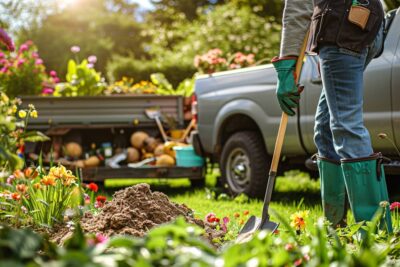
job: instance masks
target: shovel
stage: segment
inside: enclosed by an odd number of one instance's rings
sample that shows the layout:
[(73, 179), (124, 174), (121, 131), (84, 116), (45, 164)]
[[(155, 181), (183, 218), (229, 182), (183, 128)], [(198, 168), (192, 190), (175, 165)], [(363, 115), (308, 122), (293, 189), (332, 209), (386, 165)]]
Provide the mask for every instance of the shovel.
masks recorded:
[[(278, 229), (279, 223), (277, 223), (270, 221), (270, 216), (268, 211), (275, 182), (281, 152), (282, 148), (288, 120), (288, 115), (282, 111), (282, 115), (278, 132), (273, 156), (270, 168), (269, 176), (266, 190), (261, 219), (255, 216), (251, 216), (240, 231), (235, 243), (243, 243), (249, 241), (254, 233), (258, 230), (267, 230), (273, 233)], [(297, 60), (295, 71), (296, 76), (296, 84), (298, 83), (307, 45), (308, 37), (309, 34), (308, 31), (304, 39), (300, 54)]]

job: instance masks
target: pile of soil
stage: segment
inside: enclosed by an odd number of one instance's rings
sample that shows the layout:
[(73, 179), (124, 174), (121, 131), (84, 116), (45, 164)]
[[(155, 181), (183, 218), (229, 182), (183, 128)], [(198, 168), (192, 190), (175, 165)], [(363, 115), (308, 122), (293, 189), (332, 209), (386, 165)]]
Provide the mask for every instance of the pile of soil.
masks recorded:
[[(223, 233), (212, 228), (212, 226), (199, 219), (194, 219), (192, 210), (186, 206), (171, 202), (165, 194), (158, 192), (151, 192), (149, 184), (139, 184), (116, 192), (113, 196), (112, 200), (106, 203), (99, 213), (95, 215), (89, 212), (84, 215), (81, 221), (81, 224), (84, 231), (90, 233), (100, 233), (106, 236), (119, 235), (131, 235), (139, 237), (143, 236), (152, 228), (159, 225), (170, 222), (179, 216), (183, 216), (187, 222), (195, 224), (206, 229), (206, 237), (210, 241), (216, 237), (221, 236)], [(70, 236), (71, 232), (59, 230), (57, 235), (52, 239), (58, 243), (62, 243)]]

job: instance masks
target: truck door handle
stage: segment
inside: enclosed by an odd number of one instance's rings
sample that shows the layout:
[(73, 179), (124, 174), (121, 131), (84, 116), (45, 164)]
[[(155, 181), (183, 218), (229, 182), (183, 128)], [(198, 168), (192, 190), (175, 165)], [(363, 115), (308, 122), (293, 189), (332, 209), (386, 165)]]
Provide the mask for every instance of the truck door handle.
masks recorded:
[(322, 78), (320, 77), (316, 77), (318, 78), (313, 78), (311, 79), (311, 83), (316, 84), (322, 84)]

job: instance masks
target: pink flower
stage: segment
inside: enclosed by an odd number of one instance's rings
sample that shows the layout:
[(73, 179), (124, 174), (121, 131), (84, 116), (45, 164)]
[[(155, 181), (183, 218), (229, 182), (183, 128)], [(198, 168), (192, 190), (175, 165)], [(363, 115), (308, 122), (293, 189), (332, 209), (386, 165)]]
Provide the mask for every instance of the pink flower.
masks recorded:
[(42, 65), (43, 64), (43, 60), (41, 58), (38, 58), (37, 60), (36, 58), (35, 65)]
[(79, 53), (80, 51), (80, 47), (78, 46), (72, 46), (71, 48), (71, 52), (74, 53)]
[(294, 262), (294, 266), (300, 266), (303, 262), (303, 261), (301, 258), (299, 259)]
[(222, 220), (223, 222), (221, 227), (224, 232), (226, 233), (228, 231), (227, 227), (227, 223), (228, 224), (230, 220), (229, 221), (229, 217), (224, 217)]
[(51, 88), (43, 88), (42, 90), (42, 94), (46, 95), (50, 95), (53, 94), (54, 90)]
[(34, 44), (32, 40), (29, 40), (25, 42), (26, 45), (31, 46)]
[(15, 48), (14, 44), (12, 40), (9, 36), (4, 30), (0, 28), (0, 41), (4, 43), (7, 47), (8, 50), (12, 52), (13, 50), (14, 52)]
[(97, 232), (96, 237), (97, 244), (102, 244), (106, 242), (107, 242), (108, 239), (109, 238), (99, 233), (98, 234)]
[(19, 49), (20, 54), (21, 53), (27, 51), (29, 48), (30, 47), (26, 44), (22, 44)]
[(35, 59), (39, 58), (39, 56), (38, 52), (34, 51), (36, 52), (32, 52), (32, 57)]
[(0, 59), (3, 59), (5, 56), (6, 55), (2, 52), (0, 52)]
[(254, 54), (250, 54), (248, 55), (247, 56), (247, 61), (249, 64), (253, 64), (254, 63), (254, 59), (255, 55)]
[(12, 182), (15, 178), (15, 176), (14, 175), (10, 175), (7, 179), (7, 183), (6, 181), (7, 184), (12, 184)]
[(19, 59), (18, 59), (17, 63), (17, 67), (19, 67), (25, 63), (25, 59), (21, 58)]
[(88, 62), (92, 64), (95, 64), (97, 61), (97, 57), (94, 55), (92, 55), (88, 57)]
[(54, 77), (52, 78), (54, 83), (59, 83), (60, 81), (61, 80), (57, 77)]
[(56, 77), (57, 76), (57, 72), (55, 70), (51, 70), (53, 71), (49, 71), (51, 72), (49, 73), (51, 77)]
[(392, 203), (391, 203), (390, 207), (390, 211), (399, 210), (400, 206), (400, 202), (394, 202)]
[(94, 66), (92, 63), (88, 63), (87, 66), (89, 68), (93, 68)]
[(89, 238), (87, 241), (88, 245), (93, 246), (100, 244), (103, 244), (107, 242), (108, 241), (108, 237), (105, 236), (99, 233), (97, 233), (94, 238)]
[(8, 70), (8, 68), (6, 67), (4, 67), (0, 69), (1, 74), (2, 73), (6, 73)]

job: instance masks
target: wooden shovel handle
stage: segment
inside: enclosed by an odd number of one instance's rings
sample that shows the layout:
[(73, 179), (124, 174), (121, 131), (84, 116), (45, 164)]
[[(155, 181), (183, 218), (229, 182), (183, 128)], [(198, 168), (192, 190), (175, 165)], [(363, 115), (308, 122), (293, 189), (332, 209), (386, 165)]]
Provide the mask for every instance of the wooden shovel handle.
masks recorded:
[[(274, 152), (272, 160), (270, 169), (270, 173), (274, 172), (275, 174), (277, 171), (280, 157), (286, 130), (288, 121), (288, 115), (284, 112), (282, 112), (282, 115), (279, 128), (275, 145)], [(307, 47), (309, 32), (307, 32), (303, 42), (301, 50), (297, 60), (295, 71), (296, 76), (296, 84), (298, 84), (305, 54), (306, 49)]]

